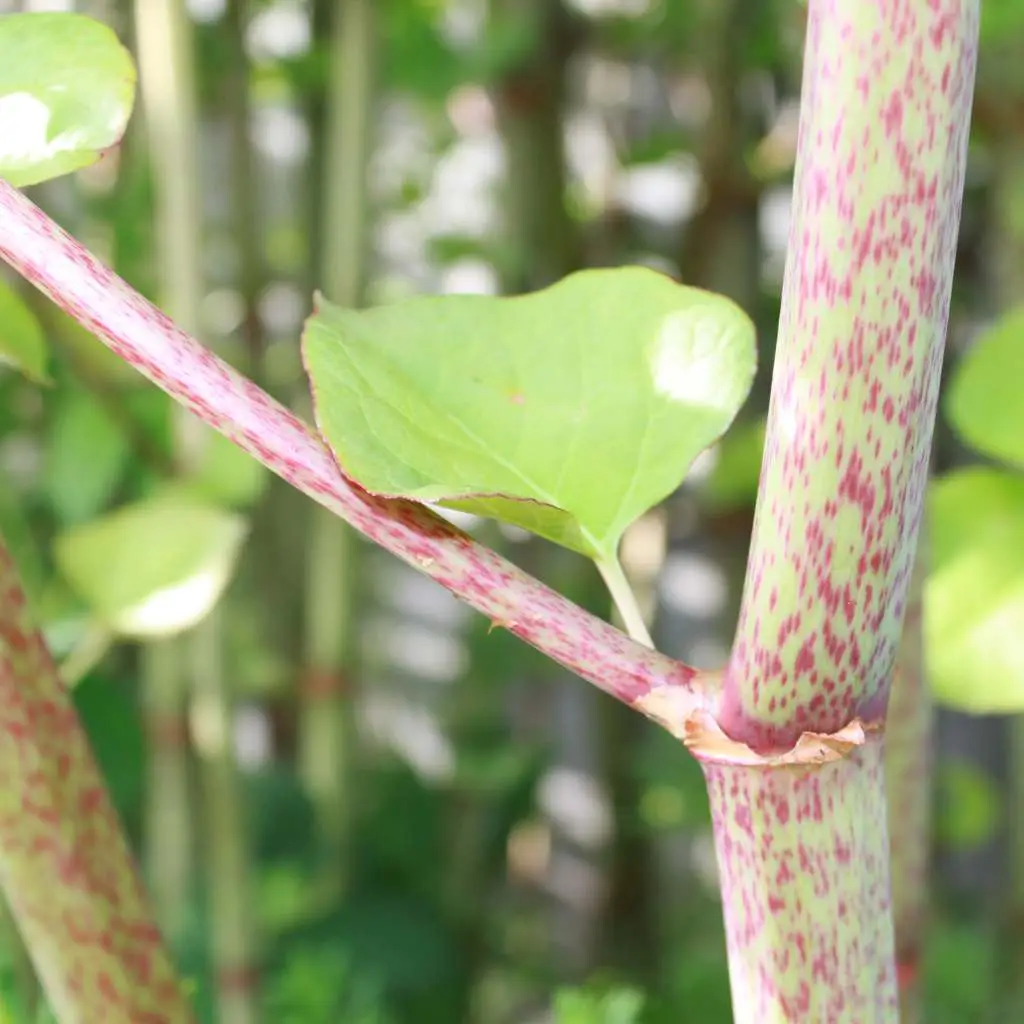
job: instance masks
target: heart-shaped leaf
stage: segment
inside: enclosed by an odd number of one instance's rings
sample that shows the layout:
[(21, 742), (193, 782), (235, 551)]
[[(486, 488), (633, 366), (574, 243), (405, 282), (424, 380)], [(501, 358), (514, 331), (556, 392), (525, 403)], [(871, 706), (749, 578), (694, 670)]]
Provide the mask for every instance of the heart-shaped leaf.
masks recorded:
[(924, 631), (927, 672), (937, 699), (948, 706), (975, 714), (1024, 711), (1024, 648), (1019, 641), (1024, 634), (1024, 479), (1005, 471), (978, 467), (951, 473), (933, 485), (930, 500), (933, 566), (924, 592)]
[(959, 367), (948, 392), (946, 411), (955, 429), (971, 445), (984, 454), (1024, 468), (1024, 409), (1020, 401), (1020, 383), (1024, 376), (1024, 306), (1005, 315), (989, 330), (978, 339)]
[(696, 456), (726, 430), (749, 391), (756, 365), (755, 329), (747, 316), (727, 298), (680, 285), (649, 269), (633, 267), (579, 272), (542, 291), (510, 299), (474, 295), (421, 298), (363, 311), (341, 309), (320, 298), (304, 332), (303, 352), (314, 395), (317, 424), (344, 472), (371, 493), (405, 497), (496, 518), (522, 527), (609, 565), (625, 527), (677, 488)]
[(66, 532), (55, 541), (55, 559), (65, 578), (104, 623), (123, 636), (146, 638), (176, 634), (195, 625), (213, 608), (227, 584), (248, 528), (243, 518), (170, 488), (154, 496)]
[(133, 106), (136, 77), (132, 59), (110, 28), (85, 16), (73, 14), (32, 13), (0, 16), (0, 176), (15, 186), (25, 186), (68, 173), (94, 162), (122, 137)]
[(0, 364), (9, 364), (34, 382), (44, 384), (50, 381), (47, 371), (48, 353), (43, 333), (37, 319), (10, 285), (0, 279)]

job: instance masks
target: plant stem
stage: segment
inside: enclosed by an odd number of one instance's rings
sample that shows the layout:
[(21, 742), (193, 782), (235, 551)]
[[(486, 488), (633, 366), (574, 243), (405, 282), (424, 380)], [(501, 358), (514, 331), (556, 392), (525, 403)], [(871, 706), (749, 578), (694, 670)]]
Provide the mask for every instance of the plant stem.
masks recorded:
[(215, 608), (193, 638), (189, 648), (194, 660), (193, 737), (202, 765), (203, 806), (210, 862), (208, 866), (208, 897), (211, 909), (212, 935), (212, 958), (216, 972), (217, 1010), (219, 1024), (249, 1024), (256, 1019), (254, 989), (257, 979), (254, 967), (249, 867), (243, 809), (235, 759), (234, 740), (234, 709), (224, 670), (222, 631), (217, 627), (221, 609)]
[[(188, 328), (198, 332), (203, 289), (202, 205), (200, 200), (199, 125), (194, 45), (191, 23), (182, 0), (136, 0), (136, 22), (142, 84), (156, 184), (157, 216), (163, 232), (161, 283), (169, 310)], [(222, 723), (222, 743), (198, 746), (201, 792), (208, 823), (207, 889), (212, 907), (213, 957), (216, 975), (218, 1017), (227, 1024), (246, 1024), (254, 1018), (249, 880), (240, 794), (232, 741), (233, 706), (223, 666), (223, 635), (220, 615), (212, 613), (185, 638), (194, 701)], [(205, 427), (179, 408), (176, 420), (176, 461), (183, 470), (196, 467), (209, 436)]]
[(963, 187), (978, 30), (977, 0), (876, 0), (870, 3), (810, 0), (793, 214), (764, 463), (739, 627), (716, 715), (682, 732), (702, 763), (708, 783), (721, 876), (735, 1018), (738, 1023), (827, 1020), (832, 1024), (897, 1021), (898, 1008), (881, 733), (923, 510)]
[(919, 988), (920, 961), (927, 923), (929, 888), (929, 859), (932, 816), (932, 743), (934, 731), (934, 710), (924, 673), (922, 641), (922, 588), (927, 569), (925, 536), (921, 536), (901, 642), (898, 650), (891, 696), (886, 721), (886, 774), (891, 855), (892, 896), (901, 1024), (914, 1024), (920, 1019)]
[(852, 749), (842, 750), (825, 763), (769, 766), (721, 760), (703, 762), (710, 797), (725, 916), (734, 1020), (737, 1024), (756, 1024), (818, 1021), (830, 1024), (861, 1024), (899, 1021), (889, 896), (888, 848), (881, 735), (873, 735)]
[(142, 374), (295, 487), (346, 520), (361, 533), (432, 578), (495, 622), (611, 695), (659, 721), (677, 721), (713, 703), (719, 679), (637, 645), (605, 621), (587, 613), (419, 504), (374, 497), (344, 478), (325, 445), (308, 426), (202, 346), (112, 272), (12, 186), (0, 180), (0, 256)]
[(608, 588), (628, 634), (631, 638), (649, 648), (653, 649), (654, 645), (635, 595), (618, 559), (601, 560), (595, 563)]
[[(299, 770), (316, 807), (329, 867), (328, 883), (344, 885), (347, 825), (354, 793), (349, 784), (354, 738), (350, 710), (353, 699), (351, 684), (353, 594), (359, 551), (351, 529), (325, 509), (313, 508), (306, 577), (306, 683), (300, 694)], [(377, 39), (374, 0), (344, 0), (333, 15), (331, 78), (326, 105), (325, 141), (321, 192), (325, 202), (321, 284), (329, 298), (343, 306), (354, 307), (362, 303), (366, 274), (367, 170), (373, 142), (372, 121)]]
[[(199, 224), (194, 214), (199, 208), (199, 188), (195, 156), (195, 102), (188, 35), (172, 0), (135, 0), (133, 21), (138, 58), (140, 92), (155, 194), (154, 205), (157, 277), (163, 304), (189, 330), (197, 330), (201, 293), (194, 262), (200, 249)], [(146, 728), (155, 743), (149, 780), (153, 788), (147, 795), (148, 830), (145, 839), (147, 875), (155, 888), (161, 921), (176, 945), (182, 942), (190, 893), (193, 847), (185, 720), (187, 695), (181, 644), (173, 641), (140, 658), (143, 706), (154, 716)], [(200, 442), (197, 426), (179, 414), (175, 420), (175, 463), (194, 462)]]
[(147, 880), (152, 892), (158, 918), (173, 943), (180, 944), (184, 939), (188, 911), (193, 857), (193, 832), (190, 808), (190, 782), (187, 755), (188, 732), (182, 688), (182, 644), (177, 638), (147, 643), (140, 648), (140, 676), (143, 681), (142, 704), (147, 742), (146, 792), (144, 828)]
[(977, 46), (978, 0), (882, 0), (853, 4), (835, 0), (810, 0), (793, 213), (763, 471), (737, 638), (725, 677), (719, 723), (728, 735), (761, 750), (791, 746), (805, 730), (829, 733), (858, 718), (877, 722), (883, 717), (906, 603), (927, 480), (962, 196)]
[(0, 746), (0, 882), (55, 1015), (62, 1021), (159, 1020), (174, 1024), (192, 1019), (158, 931), (115, 810), (111, 804), (86, 735), (39, 632), (32, 624), (16, 568), (0, 543), (0, 711), (4, 741)]

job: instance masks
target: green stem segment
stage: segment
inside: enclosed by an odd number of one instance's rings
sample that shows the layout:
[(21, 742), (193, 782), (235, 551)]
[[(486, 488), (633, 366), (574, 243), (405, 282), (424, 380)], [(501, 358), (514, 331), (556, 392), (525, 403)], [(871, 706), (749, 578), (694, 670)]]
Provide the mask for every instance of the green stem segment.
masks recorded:
[(654, 643), (644, 619), (640, 606), (618, 559), (613, 558), (608, 560), (597, 560), (596, 565), (606, 584), (629, 636), (639, 643), (653, 649)]
[[(306, 571), (306, 677), (303, 685), (298, 759), (301, 775), (317, 806), (318, 820), (331, 871), (328, 884), (343, 883), (352, 790), (349, 783), (353, 738), (351, 725), (352, 595), (358, 550), (352, 530), (333, 514), (314, 508)], [(375, 79), (376, 17), (374, 0), (344, 0), (333, 14), (331, 77), (327, 98), (322, 183), (326, 229), (323, 236), (322, 286), (329, 299), (349, 308), (361, 304), (366, 280), (367, 177), (372, 141), (372, 117)]]

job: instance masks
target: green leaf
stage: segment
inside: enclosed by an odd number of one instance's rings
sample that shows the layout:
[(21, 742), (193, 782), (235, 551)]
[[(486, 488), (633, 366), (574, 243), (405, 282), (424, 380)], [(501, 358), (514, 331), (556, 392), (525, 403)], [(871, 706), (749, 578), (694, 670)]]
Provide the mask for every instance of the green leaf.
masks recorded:
[(44, 479), (46, 493), (57, 517), (65, 525), (79, 523), (97, 514), (106, 507), (123, 475), (131, 453), (123, 432), (99, 402), (86, 392), (76, 389), (63, 394), (50, 425)]
[(51, 382), (47, 372), (48, 354), (43, 332), (36, 318), (13, 288), (0, 278), (0, 364), (11, 365), (36, 383), (45, 384)]
[(452, 296), (421, 298), (363, 311), (342, 310), (320, 298), (304, 332), (303, 347), (320, 429), (345, 473), (371, 492), (435, 503), (511, 522), (602, 562), (612, 563), (624, 528), (676, 488), (698, 454), (726, 430), (749, 390), (756, 363), (755, 330), (745, 313), (724, 297), (682, 286), (651, 270), (636, 267), (580, 272), (543, 291), (520, 297)]
[(136, 76), (132, 60), (111, 29), (95, 20), (76, 14), (34, 13), (0, 16), (0, 176), (19, 188), (62, 175), (93, 163), (122, 137), (133, 106)]
[(926, 666), (936, 698), (947, 706), (972, 713), (1016, 712), (1024, 709), (1024, 615), (1024, 479), (1004, 471), (979, 467), (953, 473), (934, 484), (930, 498), (933, 567), (924, 589), (924, 627)]
[(1020, 402), (1020, 382), (1024, 377), (1024, 306), (1007, 314), (979, 338), (960, 364), (951, 384), (946, 402), (946, 412), (953, 426), (963, 439), (984, 454), (1024, 468), (1024, 409)]
[(583, 989), (562, 989), (555, 994), (554, 1013), (556, 1024), (637, 1024), (645, 1002), (643, 995), (634, 989), (617, 988), (605, 993), (596, 993)]
[(109, 627), (124, 636), (146, 638), (173, 634), (195, 626), (213, 607), (228, 583), (247, 530), (245, 521), (237, 515), (185, 495), (176, 489), (167, 491), (66, 532), (55, 540), (55, 561), (71, 586)]

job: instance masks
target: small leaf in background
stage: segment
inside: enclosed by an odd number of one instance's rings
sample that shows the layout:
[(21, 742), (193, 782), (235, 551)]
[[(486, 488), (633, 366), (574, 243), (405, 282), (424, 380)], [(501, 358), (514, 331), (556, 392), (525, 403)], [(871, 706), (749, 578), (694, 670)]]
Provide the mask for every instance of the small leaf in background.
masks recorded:
[(937, 700), (949, 707), (976, 714), (1024, 711), (1024, 648), (1019, 641), (1024, 634), (1024, 479), (1003, 470), (977, 467), (950, 474), (933, 485), (929, 504), (932, 534), (932, 570), (926, 582), (924, 597), (924, 625), (926, 668)]
[(218, 504), (236, 508), (244, 508), (253, 505), (262, 494), (268, 481), (268, 474), (262, 465), (219, 432), (209, 429), (205, 433), (197, 468), (194, 473), (181, 482), (191, 491)]
[(317, 311), (306, 324), (303, 346), (320, 428), (344, 472), (371, 492), (435, 503), (512, 523), (603, 562), (613, 562), (624, 528), (676, 488), (699, 453), (725, 432), (749, 391), (756, 364), (755, 331), (748, 317), (725, 297), (682, 286), (648, 268), (631, 268), (580, 272), (545, 290), (513, 299), (472, 295), (420, 298), (362, 311), (343, 310), (319, 298)]
[(76, 388), (59, 394), (57, 407), (51, 420), (46, 453), (44, 483), (45, 491), (58, 521), (66, 526), (79, 523), (98, 514), (107, 506), (124, 474), (131, 452), (123, 431), (97, 399), (82, 389)]
[(1000, 823), (1002, 806), (1000, 793), (995, 780), (980, 769), (964, 761), (952, 761), (938, 766), (938, 785), (941, 796), (938, 807), (937, 830), (940, 837), (947, 846), (956, 849), (967, 849), (980, 847), (992, 839)]
[(122, 137), (133, 107), (136, 76), (131, 57), (108, 26), (78, 14), (31, 13), (0, 16), (0, 176), (19, 188), (75, 171), (94, 162)]
[(48, 384), (50, 380), (47, 370), (48, 354), (46, 342), (41, 328), (36, 318), (10, 284), (0, 278), (0, 366), (9, 364), (35, 383)]
[(195, 626), (213, 608), (228, 583), (248, 528), (239, 516), (170, 489), (151, 498), (120, 509), (101, 518), (69, 530), (56, 539), (54, 551), (57, 565), (74, 589), (106, 624), (125, 637), (149, 638), (174, 634)]
[(603, 993), (593, 993), (583, 989), (565, 989), (556, 993), (554, 1001), (554, 1014), (555, 1024), (638, 1024), (645, 1000), (641, 993), (633, 989), (619, 988)]
[(1024, 376), (1024, 306), (1005, 315), (978, 339), (960, 364), (950, 386), (946, 400), (946, 412), (953, 426), (965, 441), (984, 454), (1024, 468), (1024, 408), (1020, 401), (1020, 384)]
[(715, 447), (715, 463), (701, 491), (702, 500), (714, 511), (725, 512), (754, 506), (758, 489), (766, 435), (766, 419), (760, 418), (753, 421), (736, 425), (725, 434)]

